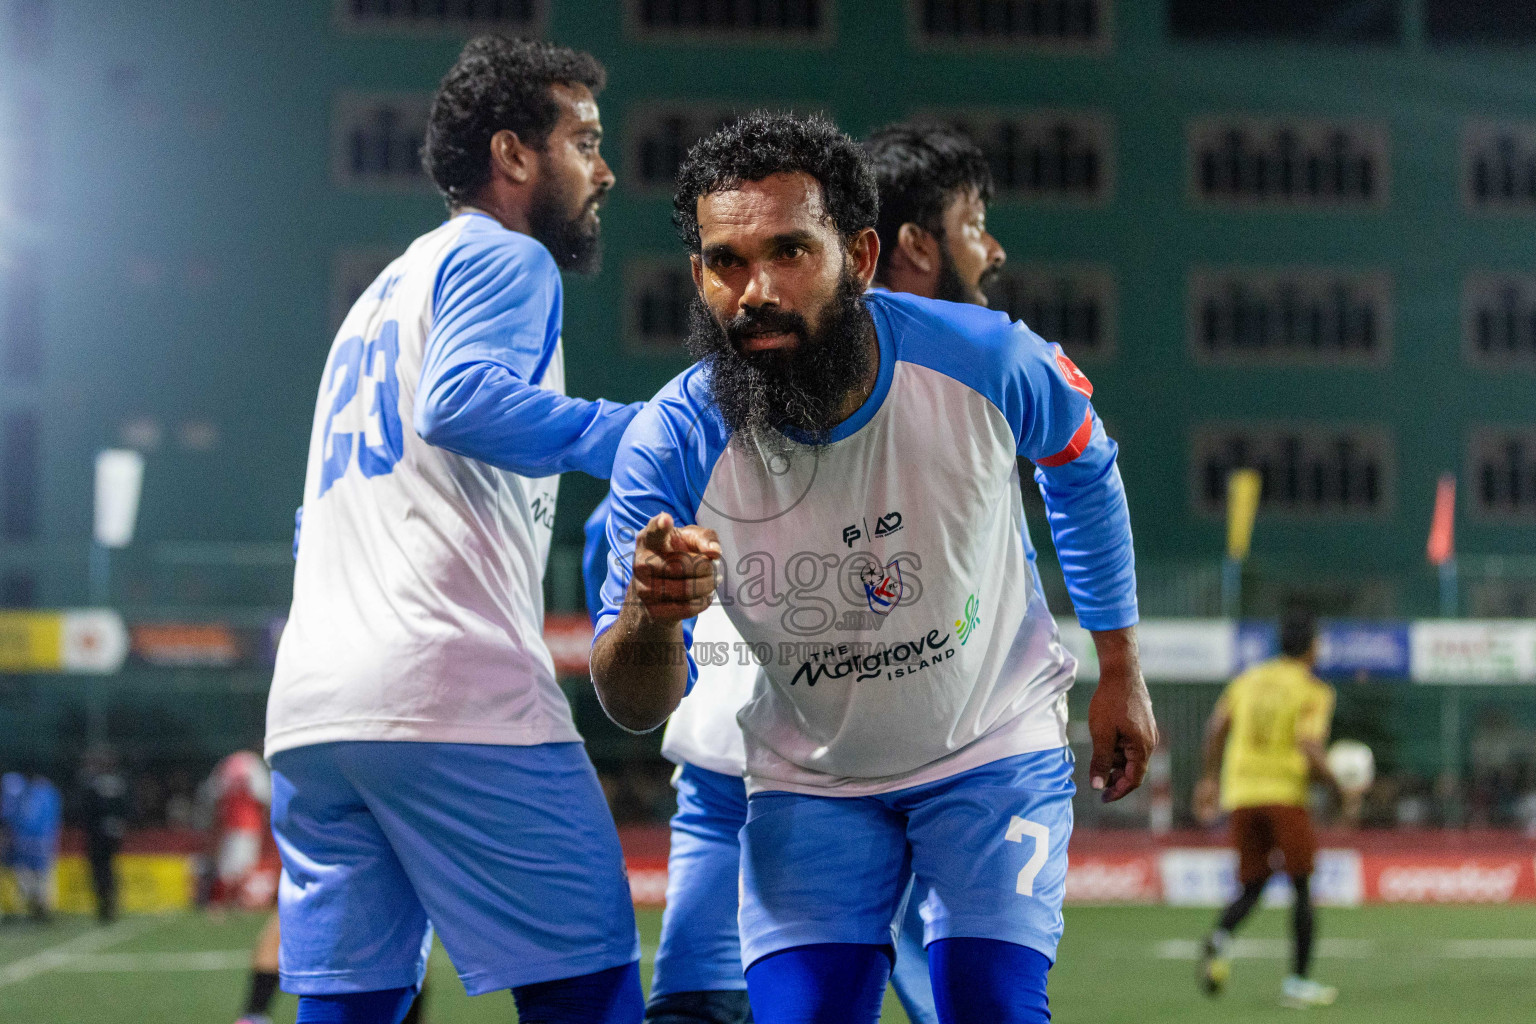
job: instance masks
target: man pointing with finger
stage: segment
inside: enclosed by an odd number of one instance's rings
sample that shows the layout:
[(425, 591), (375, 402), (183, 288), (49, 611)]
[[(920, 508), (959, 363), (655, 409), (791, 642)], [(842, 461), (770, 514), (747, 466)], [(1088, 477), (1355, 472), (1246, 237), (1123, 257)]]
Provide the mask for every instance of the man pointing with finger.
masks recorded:
[(1134, 554), (1115, 452), (1089, 402), (1093, 387), (1060, 351), (1005, 315), (966, 305), (866, 290), (878, 263), (875, 184), (863, 152), (826, 121), (754, 113), (696, 145), (681, 169), (674, 218), (689, 248), (698, 291), (690, 344), (700, 362), (669, 384), (632, 422), (615, 460), (609, 538), (614, 551), (592, 656), (593, 677), (608, 713), (627, 729), (648, 730), (664, 720), (695, 680), (690, 619), (716, 598), (765, 664), (755, 694), (738, 717), (746, 739), (750, 806), (742, 834), (741, 935), (749, 996), (757, 1022), (874, 1022), (890, 967), (891, 929), (910, 875), (928, 889), (921, 908), (940, 1020), (981, 1024), (1048, 1021), (1044, 982), (1059, 940), (1073, 789), (1065, 701), (1075, 670), (1026, 562), (1018, 458), (1033, 461), (1078, 619), (1095, 634), (1102, 676), (1090, 710), (1094, 785), (1114, 800), (1138, 786), (1157, 734), (1136, 659)]

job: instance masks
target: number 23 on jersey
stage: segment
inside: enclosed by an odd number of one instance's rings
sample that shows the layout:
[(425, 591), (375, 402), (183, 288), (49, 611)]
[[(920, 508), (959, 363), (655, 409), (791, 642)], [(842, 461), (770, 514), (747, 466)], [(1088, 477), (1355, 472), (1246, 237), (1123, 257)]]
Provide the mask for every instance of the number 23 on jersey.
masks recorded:
[(397, 320), (385, 321), (377, 337), (365, 343), (361, 336), (351, 336), (335, 348), (323, 382), (331, 403), (325, 423), (323, 447), (323, 461), (318, 496), (322, 496), (356, 464), (366, 479), (390, 473), (403, 455), (397, 371), (399, 332)]

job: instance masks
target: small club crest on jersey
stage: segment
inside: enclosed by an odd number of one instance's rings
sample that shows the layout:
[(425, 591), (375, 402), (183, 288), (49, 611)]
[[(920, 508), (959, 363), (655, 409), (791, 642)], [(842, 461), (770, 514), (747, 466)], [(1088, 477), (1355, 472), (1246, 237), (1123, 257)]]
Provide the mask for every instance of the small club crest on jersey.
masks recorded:
[(898, 561), (893, 560), (882, 567), (873, 563), (865, 567), (860, 574), (870, 610), (878, 615), (886, 615), (899, 603), (902, 593), (902, 584), (900, 567)]
[(1091, 382), (1081, 371), (1070, 358), (1058, 349), (1055, 354), (1055, 361), (1069, 386), (1086, 397), (1092, 398), (1093, 386)]

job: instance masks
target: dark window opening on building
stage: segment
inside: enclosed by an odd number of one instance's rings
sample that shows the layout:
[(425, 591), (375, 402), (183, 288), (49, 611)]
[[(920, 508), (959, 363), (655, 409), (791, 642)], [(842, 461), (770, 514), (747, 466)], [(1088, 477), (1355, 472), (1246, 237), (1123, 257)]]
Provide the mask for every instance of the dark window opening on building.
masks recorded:
[(535, 0), (383, 0), (345, 0), (344, 13), (345, 20), (356, 25), (443, 27), (473, 27), (526, 28), (537, 22), (541, 10)]
[(1468, 201), (1473, 207), (1491, 209), (1536, 209), (1536, 134), (1529, 125), (1502, 125), (1494, 123), (1477, 123), (1469, 128), (1463, 139), (1463, 188)]
[(1536, 517), (1536, 433), (1524, 431), (1481, 430), (1474, 435), (1471, 456), (1474, 496), (1479, 512), (1496, 517)]
[(1525, 275), (1512, 276), (1481, 276), (1470, 279), (1465, 290), (1464, 337), (1465, 349), (1472, 361), (1495, 364), (1515, 362), (1524, 363), (1536, 362), (1536, 277)]
[(1425, 33), (1431, 42), (1443, 44), (1474, 43), (1497, 45), (1528, 45), (1536, 42), (1536, 6), (1528, 0), (1424, 0)]
[(1219, 359), (1270, 358), (1297, 361), (1361, 358), (1371, 360), (1384, 355), (1390, 342), (1391, 290), (1386, 275), (1309, 272), (1288, 273), (1198, 272), (1191, 276), (1192, 340), (1196, 355)]
[(686, 343), (691, 302), (697, 294), (690, 273), (685, 269), (658, 265), (649, 267), (642, 265), (630, 271), (627, 304), (628, 335), (632, 347), (643, 352), (674, 353)]
[(1094, 43), (1102, 39), (1107, 17), (1106, 0), (920, 0), (920, 23), (923, 34), (929, 38), (1077, 44)]
[(986, 154), (999, 193), (1010, 198), (1065, 198), (1079, 200), (1106, 199), (1110, 189), (1108, 124), (1094, 118), (1071, 115), (1036, 115), (987, 119), (947, 118), (956, 128), (973, 138)]
[(40, 465), (40, 429), (36, 413), (16, 412), (5, 416), (0, 441), (0, 501), (0, 534), (7, 540), (31, 540), (36, 538), (39, 515)]
[(631, 0), (639, 27), (647, 32), (778, 34), (794, 36), (816, 34), (826, 25), (825, 0)]
[(0, 608), (13, 609), (24, 609), (37, 607), (36, 580), (31, 574), (23, 572), (6, 572), (0, 579)]
[(1284, 429), (1214, 428), (1197, 432), (1194, 448), (1198, 481), (1198, 503), (1208, 513), (1220, 513), (1225, 507), (1228, 475), (1237, 468), (1255, 468), (1262, 475), (1261, 506), (1272, 510), (1304, 514), (1370, 513), (1385, 510), (1389, 490), (1390, 444), (1384, 432), (1320, 428)]
[(682, 108), (643, 110), (637, 112), (632, 130), (627, 185), (632, 183), (635, 188), (663, 190), (670, 193), (675, 183), (677, 171), (689, 148), (700, 139), (730, 121), (734, 116), (730, 111), (712, 107), (701, 107), (692, 109)]
[(21, 381), (33, 381), (40, 375), (42, 366), (42, 277), (35, 255), (24, 255), (0, 273), (0, 306), (5, 318), (0, 325), (0, 365), (8, 376)]
[(1195, 126), (1191, 134), (1195, 194), (1206, 201), (1290, 205), (1376, 205), (1384, 201), (1387, 148), (1385, 132), (1350, 126), (1315, 124), (1243, 124), (1208, 121)]
[(1372, 43), (1395, 42), (1401, 39), (1403, 17), (1400, 0), (1200, 0), (1170, 0), (1168, 8), (1169, 31), (1176, 38), (1195, 40), (1282, 39), (1328, 43)]

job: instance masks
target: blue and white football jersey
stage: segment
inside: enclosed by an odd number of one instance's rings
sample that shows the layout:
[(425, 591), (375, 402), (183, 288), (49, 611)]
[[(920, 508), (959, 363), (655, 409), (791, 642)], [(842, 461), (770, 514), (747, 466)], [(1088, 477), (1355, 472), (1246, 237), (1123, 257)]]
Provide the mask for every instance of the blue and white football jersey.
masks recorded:
[(396, 740), (524, 745), (579, 740), (544, 640), (542, 583), (554, 521), (559, 473), (575, 469), (606, 478), (621, 434), (639, 407), (565, 397), (561, 339), (562, 285), (555, 262), (544, 246), (482, 214), (466, 212), (421, 237), (388, 267), (351, 309), (330, 350), (318, 397), (297, 539), (293, 604), (279, 648), (268, 710), (266, 753), (340, 740)]
[(880, 369), (872, 396), (819, 447), (762, 450), (732, 441), (709, 392), (708, 372), (697, 364), (669, 383), (629, 426), (614, 466), (609, 540), (613, 550), (596, 631), (612, 626), (628, 586), (635, 536), (659, 512), (717, 531), (724, 553), (717, 599), (764, 664), (762, 680), (738, 717), (745, 733), (749, 785), (753, 788), (850, 795), (891, 791), (942, 778), (1003, 758), (1066, 745), (1066, 702), (1076, 663), (1062, 646), (1027, 553), (1018, 458), (1034, 462), (1058, 556), (1081, 624), (1092, 631), (1126, 627), (1138, 621), (1131, 531), (1115, 450), (1090, 404), (1091, 384), (1060, 351), (999, 311), (874, 291), (865, 296), (879, 342)]

